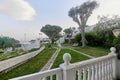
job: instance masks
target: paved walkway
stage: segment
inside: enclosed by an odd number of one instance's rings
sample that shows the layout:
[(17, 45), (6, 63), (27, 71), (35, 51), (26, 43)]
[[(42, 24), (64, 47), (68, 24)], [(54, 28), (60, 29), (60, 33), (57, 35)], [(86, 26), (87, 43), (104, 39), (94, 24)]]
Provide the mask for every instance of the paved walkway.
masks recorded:
[(49, 70), (52, 66), (55, 60), (58, 55), (59, 51), (60, 53), (61, 48), (57, 48), (56, 52), (54, 53), (52, 57), (51, 57), (47, 63), (40, 71), (42, 71)]
[(32, 58), (38, 54), (43, 50), (44, 50), (45, 46), (44, 46), (39, 49), (40, 50), (35, 51), (25, 54), (15, 57), (11, 58), (6, 60), (0, 61), (0, 72), (4, 71), (5, 69), (7, 71), (12, 69), (13, 68), (14, 68), (19, 65)]

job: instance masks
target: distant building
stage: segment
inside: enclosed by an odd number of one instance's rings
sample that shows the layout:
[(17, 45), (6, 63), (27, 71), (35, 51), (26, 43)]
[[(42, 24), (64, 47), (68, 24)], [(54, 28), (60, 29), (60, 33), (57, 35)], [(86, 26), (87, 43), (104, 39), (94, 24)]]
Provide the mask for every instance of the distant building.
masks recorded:
[(43, 44), (51, 43), (51, 40), (48, 38), (42, 38), (41, 40), (40, 38), (40, 42)]
[(27, 42), (26, 40), (26, 42), (22, 42), (21, 44), (21, 48), (25, 50), (30, 50), (34, 48), (39, 48), (40, 46), (40, 40), (38, 39), (36, 40), (32, 40)]
[(4, 53), (8, 52), (12, 52), (13, 47), (12, 49), (12, 47), (9, 47), (4, 49)]
[(63, 36), (59, 38), (60, 39), (56, 41), (57, 45), (59, 43), (64, 43), (65, 41), (65, 36)]

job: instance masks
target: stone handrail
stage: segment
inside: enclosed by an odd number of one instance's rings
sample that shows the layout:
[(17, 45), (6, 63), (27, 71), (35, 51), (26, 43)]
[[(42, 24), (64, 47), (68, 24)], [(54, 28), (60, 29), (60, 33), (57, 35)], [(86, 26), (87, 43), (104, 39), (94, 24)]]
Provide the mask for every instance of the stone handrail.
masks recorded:
[(12, 58), (6, 60), (0, 61), (0, 72), (2, 72), (10, 69), (18, 65), (19, 64), (20, 64), (30, 59), (40, 53), (45, 47), (45, 46), (41, 47), (39, 50), (32, 52), (22, 55)]
[(32, 74), (25, 76), (20, 77), (11, 79), (9, 80), (46, 80), (48, 76), (50, 79), (51, 80), (53, 80), (53, 75), (57, 76), (56, 77), (56, 80), (62, 80), (62, 69), (61, 68), (57, 68), (55, 69), (48, 70), (46, 71), (40, 72), (33, 74)]
[[(70, 54), (66, 53), (63, 57), (64, 63), (59, 66), (63, 69), (63, 80), (77, 80), (75, 79), (80, 80), (109, 80), (116, 79), (116, 69), (115, 71), (116, 67), (116, 52), (115, 54), (116, 49), (113, 47), (109, 50), (111, 50), (111, 53), (110, 53), (106, 56), (101, 57), (88, 60), (72, 64), (70, 64), (71, 57)], [(77, 77), (76, 75), (77, 73)]]

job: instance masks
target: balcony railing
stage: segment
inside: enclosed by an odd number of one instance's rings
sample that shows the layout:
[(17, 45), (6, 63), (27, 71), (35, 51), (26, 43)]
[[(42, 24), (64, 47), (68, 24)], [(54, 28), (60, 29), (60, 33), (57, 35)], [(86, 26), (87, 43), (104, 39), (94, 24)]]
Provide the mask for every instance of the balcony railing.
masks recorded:
[(116, 49), (113, 47), (110, 49), (111, 51), (108, 55), (101, 57), (88, 60), (76, 63), (70, 64), (71, 56), (71, 55), (67, 53), (66, 52), (63, 56), (64, 63), (59, 66), (61, 67), (54, 69), (49, 70), (41, 72), (40, 72), (33, 74), (28, 75), (16, 78), (10, 79), (11, 80), (111, 80), (116, 79), (116, 65), (115, 67), (116, 63), (116, 52), (115, 54)]

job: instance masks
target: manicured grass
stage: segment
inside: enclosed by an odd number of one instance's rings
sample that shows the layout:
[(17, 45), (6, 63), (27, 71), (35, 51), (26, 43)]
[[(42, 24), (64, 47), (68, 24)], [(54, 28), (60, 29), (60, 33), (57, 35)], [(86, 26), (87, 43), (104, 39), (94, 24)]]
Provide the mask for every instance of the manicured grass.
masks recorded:
[(75, 52), (69, 49), (61, 49), (61, 50), (56, 59), (54, 63), (53, 64), (52, 68), (60, 67), (58, 66), (63, 63), (63, 58), (62, 58), (64, 54), (64, 53), (68, 53), (71, 54), (72, 60), (71, 58), (71, 63), (77, 62), (89, 59), (89, 58), (85, 56)]
[(42, 68), (47, 62), (56, 50), (56, 48), (54, 48), (48, 49), (48, 48), (44, 50), (39, 54), (38, 55), (27, 62), (16, 68), (12, 70), (7, 73), (5, 73), (1, 75), (0, 76), (0, 80), (8, 80), (8, 79), (16, 77), (21, 76), (28, 74), (34, 73), (40, 71)]
[(6, 52), (8, 53), (1, 53), (0, 55), (0, 59), (3, 59), (8, 57), (11, 56), (12, 53), (10, 52)]
[(84, 53), (92, 56), (97, 57), (103, 56), (108, 54), (110, 51), (108, 48), (96, 47), (88, 47), (88, 46), (84, 48), (80, 47), (74, 48), (76, 50)]

